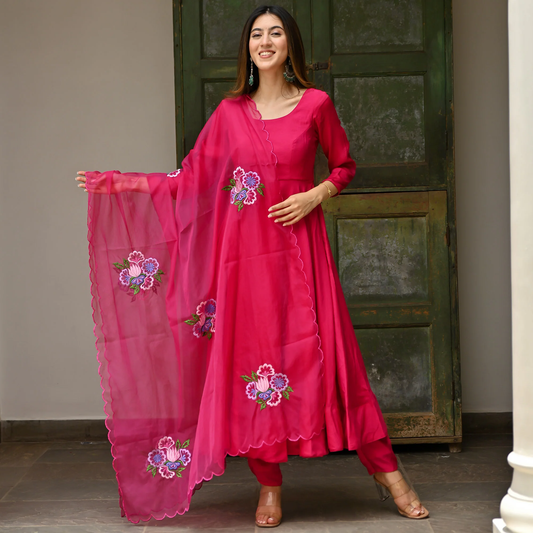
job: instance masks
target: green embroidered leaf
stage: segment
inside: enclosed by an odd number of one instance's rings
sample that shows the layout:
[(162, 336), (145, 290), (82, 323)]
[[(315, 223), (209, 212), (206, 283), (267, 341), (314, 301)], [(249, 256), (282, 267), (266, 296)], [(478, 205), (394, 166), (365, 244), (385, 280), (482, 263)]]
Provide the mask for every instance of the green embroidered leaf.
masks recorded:
[(233, 186), (226, 186), (221, 189), (224, 191), (231, 191), (232, 187)]
[(236, 184), (235, 179), (231, 178), (230, 181), (231, 185), (234, 187)]
[(287, 390), (286, 390), (282, 392), (283, 397), (287, 399), (288, 401), (289, 399), (289, 392), (288, 394)]
[(198, 321), (190, 319), (188, 320), (186, 320), (185, 323), (191, 325), (197, 324), (195, 323)]
[(156, 474), (156, 469), (155, 468), (152, 470), (152, 474), (154, 478)]
[(157, 273), (153, 275), (153, 278), (159, 282), (161, 282), (161, 278), (159, 274), (158, 275)]
[(179, 440), (176, 440), (176, 448), (179, 449), (181, 448), (181, 445)]
[(251, 375), (253, 380), (253, 381), (257, 381), (258, 377), (258, 375), (254, 372), (253, 371)]
[(244, 381), (249, 382), (255, 381), (253, 379), (248, 376), (244, 375), (243, 375), (241, 376), (240, 376)]
[(122, 270), (124, 268), (122, 263), (115, 262), (114, 264), (113, 262), (113, 266), (114, 266), (119, 269)]
[(182, 478), (182, 477), (181, 473), (176, 473), (176, 477)]
[(261, 399), (261, 404), (260, 411), (266, 408), (266, 403), (262, 400)]
[(129, 263), (128, 259), (124, 259), (123, 263), (125, 268), (129, 268), (130, 267), (130, 263)]
[(292, 388), (289, 386), (286, 388), (287, 393), (288, 392), (294, 392)]
[(210, 331), (208, 332), (207, 333), (207, 338), (210, 339), (212, 338), (212, 332)]
[[(179, 474), (186, 469), (184, 468), (178, 468), (176, 471), (177, 474)], [(181, 477), (180, 475), (179, 477)]]
[(196, 321), (198, 321), (200, 317), (195, 313), (193, 313), (192, 316)]
[(147, 465), (147, 469), (146, 470), (147, 472), (152, 470), (153, 466), (152, 468), (152, 465)]
[(181, 447), (183, 448), (187, 448), (189, 446), (190, 442), (190, 441), (188, 438), (182, 445)]
[(160, 268), (157, 272), (158, 275), (164, 275), (164, 273)]
[(137, 285), (134, 285), (134, 289), (133, 290), (135, 295), (139, 293), (140, 289), (141, 288)]
[(264, 197), (264, 193), (262, 189), (260, 188), (258, 188), (256, 189), (258, 193)]
[(244, 204), (243, 203), (239, 201), (238, 203), (237, 201), (238, 207), (238, 211), (240, 212), (243, 208)]

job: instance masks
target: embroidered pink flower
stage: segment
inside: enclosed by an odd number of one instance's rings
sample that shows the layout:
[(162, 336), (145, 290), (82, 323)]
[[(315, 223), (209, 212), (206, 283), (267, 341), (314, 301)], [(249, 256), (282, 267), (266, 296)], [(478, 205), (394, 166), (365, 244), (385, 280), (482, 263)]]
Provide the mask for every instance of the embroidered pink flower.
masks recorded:
[(259, 368), (257, 372), (258, 375), (263, 376), (270, 376), (275, 374), (274, 370), (271, 364), (264, 364), (259, 367)]
[(245, 174), (245, 175), (242, 179), (243, 185), (249, 189), (255, 189), (259, 185), (260, 181), (259, 175), (257, 173), (253, 172), (249, 172)]
[(129, 274), (129, 269), (124, 269), (120, 271), (119, 279), (120, 283), (125, 286), (129, 286), (131, 277)]
[(174, 477), (175, 476), (175, 472), (172, 471), (167, 468), (167, 466), (159, 466), (158, 469), (159, 474), (164, 478), (166, 479), (170, 479)]
[(279, 373), (275, 373), (270, 379), (270, 386), (275, 390), (281, 393), (282, 392), (288, 387), (289, 381), (286, 375)]
[(268, 378), (263, 376), (259, 376), (256, 383), (257, 388), (259, 392), (264, 392), (268, 391), (269, 387), (269, 382)]
[(256, 202), (256, 194), (255, 190), (249, 190), (248, 189), (246, 199), (245, 197), (243, 201), (245, 203), (243, 204), (250, 205)]
[(258, 391), (257, 389), (256, 382), (252, 382), (247, 383), (246, 389), (246, 393), (248, 398), (252, 400), (256, 400)]
[(141, 264), (141, 268), (144, 273), (150, 276), (152, 276), (157, 273), (158, 269), (159, 269), (159, 265), (158, 261), (154, 258), (149, 258), (144, 260)]
[(167, 177), (172, 178), (176, 177), (181, 173), (182, 169), (178, 169), (174, 171), (168, 174), (167, 173)]
[(164, 463), (167, 459), (166, 453), (165, 450), (159, 449), (158, 450), (154, 450), (148, 454), (148, 460), (149, 464), (155, 467), (158, 467)]
[(201, 316), (201, 315), (205, 314), (208, 317), (214, 317), (216, 314), (216, 302), (214, 299), (210, 299), (202, 303), (197, 307), (197, 314)]
[(175, 441), (170, 437), (166, 436), (161, 438), (158, 443), (158, 448), (161, 449), (165, 449), (173, 447), (175, 445)]
[(273, 391), (271, 395), (269, 401), (268, 399), (267, 404), (271, 407), (277, 406), (281, 401), (282, 396), (280, 392), (276, 391)]
[(176, 462), (179, 459), (180, 455), (178, 450), (175, 446), (171, 446), (173, 447), (170, 447), (166, 450), (167, 456), (168, 461), (172, 462)]
[(233, 173), (233, 177), (237, 183), (237, 181), (243, 182), (242, 181), (246, 174), (242, 167), (237, 167), (234, 171)]
[(210, 339), (215, 331), (216, 301), (213, 299), (209, 299), (197, 305), (196, 313), (192, 313), (192, 318), (185, 321), (185, 323), (193, 326), (193, 334), (197, 337), (207, 336)]
[(128, 257), (128, 261), (131, 263), (138, 263), (144, 260), (144, 256), (141, 252), (137, 251), (134, 251), (130, 253)]
[(139, 287), (143, 290), (148, 290), (151, 288), (152, 288), (154, 280), (152, 276), (146, 276), (143, 283)]

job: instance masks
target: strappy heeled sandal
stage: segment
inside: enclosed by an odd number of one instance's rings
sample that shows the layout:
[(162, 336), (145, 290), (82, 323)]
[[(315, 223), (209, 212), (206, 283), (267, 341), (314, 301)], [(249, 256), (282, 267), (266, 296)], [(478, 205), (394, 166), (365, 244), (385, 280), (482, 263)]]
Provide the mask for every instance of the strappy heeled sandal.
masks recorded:
[[(401, 515), (411, 519), (423, 519), (429, 517), (429, 511), (423, 507), (416, 493), (404, 475), (400, 480), (387, 486), (377, 480), (374, 475), (374, 478), (380, 499), (384, 501), (391, 496), (393, 498), (398, 510)], [(405, 504), (406, 500), (405, 496), (412, 492), (412, 497), (409, 503)]]
[[(279, 526), (282, 518), (281, 507), (281, 490), (276, 491), (272, 490), (275, 487), (269, 487), (261, 486), (260, 495), (258, 505), (256, 512), (256, 517), (255, 526), (263, 528), (270, 528)], [(268, 516), (266, 522), (262, 523), (258, 522), (258, 517), (262, 515)], [(274, 520), (274, 522), (269, 523), (270, 518)]]

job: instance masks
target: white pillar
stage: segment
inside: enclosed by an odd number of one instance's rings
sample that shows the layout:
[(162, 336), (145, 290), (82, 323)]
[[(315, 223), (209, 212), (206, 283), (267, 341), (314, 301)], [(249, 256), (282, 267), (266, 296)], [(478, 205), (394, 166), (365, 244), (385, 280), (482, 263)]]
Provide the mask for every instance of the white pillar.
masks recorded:
[(494, 520), (493, 531), (511, 533), (533, 533), (533, 527), (533, 159), (532, 155), (533, 149), (533, 0), (509, 0), (509, 23), (510, 149), (511, 193), (511, 241), (513, 376), (513, 407), (514, 449), (507, 460), (514, 469), (511, 487), (501, 503), (501, 519)]

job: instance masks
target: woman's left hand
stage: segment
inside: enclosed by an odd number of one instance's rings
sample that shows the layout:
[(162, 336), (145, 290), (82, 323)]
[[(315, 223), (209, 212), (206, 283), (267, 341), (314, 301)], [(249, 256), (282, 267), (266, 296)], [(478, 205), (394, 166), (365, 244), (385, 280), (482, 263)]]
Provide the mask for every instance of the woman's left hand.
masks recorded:
[(291, 225), (296, 223), (308, 214), (329, 195), (324, 187), (315, 187), (309, 191), (292, 195), (284, 201), (269, 208), (269, 218), (275, 217), (275, 223), (283, 223), (283, 226)]

